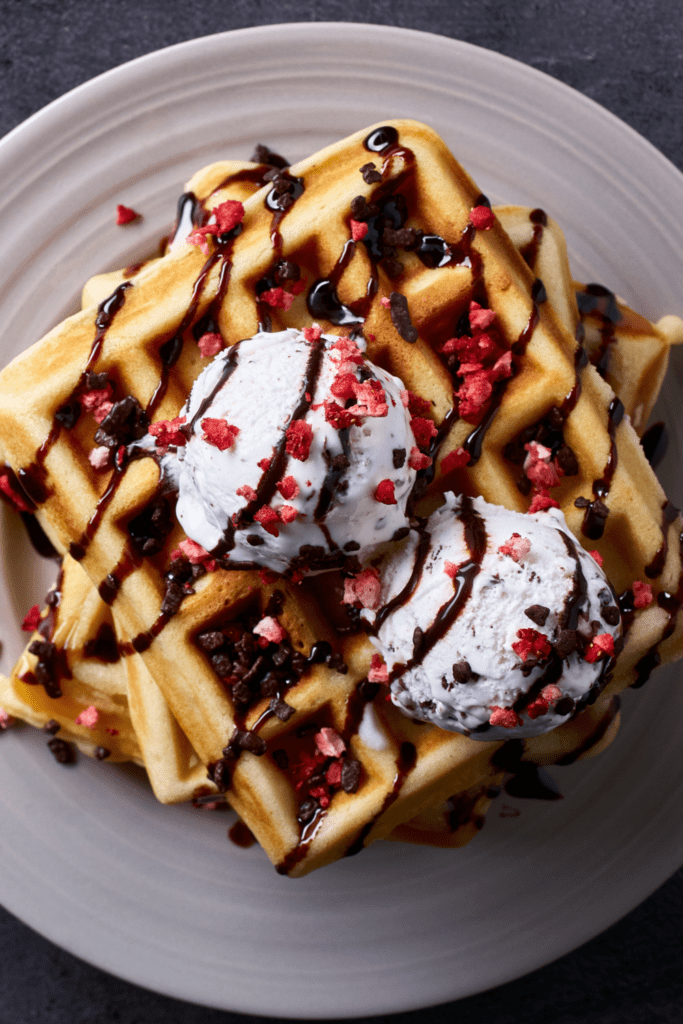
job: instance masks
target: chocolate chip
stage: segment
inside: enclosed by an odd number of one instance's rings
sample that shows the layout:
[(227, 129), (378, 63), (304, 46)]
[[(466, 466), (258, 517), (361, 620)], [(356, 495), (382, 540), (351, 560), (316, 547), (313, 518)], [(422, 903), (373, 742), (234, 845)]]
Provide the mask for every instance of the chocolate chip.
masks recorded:
[(272, 752), (272, 757), (277, 766), (284, 770), (288, 768), (289, 764), (289, 758), (285, 750), (280, 748)]
[(223, 645), (226, 639), (223, 633), (219, 631), (208, 631), (197, 636), (197, 641), (200, 646), (203, 649), (208, 652), (214, 651)]
[(410, 534), (410, 527), (399, 527), (394, 533), (391, 538), (392, 542), (397, 542), (403, 539)]
[(468, 682), (472, 678), (472, 673), (470, 665), (465, 659), (452, 665), (452, 670), (454, 682), (463, 684)]
[(396, 230), (390, 227), (386, 227), (383, 232), (382, 240), (386, 244), (392, 246), (399, 246), (405, 248), (415, 246), (417, 239), (415, 228), (400, 228)]
[(582, 496), (579, 497), (574, 500), (574, 506), (577, 508), (587, 508), (591, 504), (590, 500)]
[(319, 805), (317, 801), (311, 798), (310, 798), (303, 801), (299, 806), (297, 815), (298, 821), (302, 824), (306, 824), (312, 820), (318, 809)]
[(56, 761), (61, 764), (66, 764), (75, 763), (76, 759), (75, 749), (71, 744), (64, 740), (56, 738), (52, 738), (47, 744)]
[[(130, 443), (141, 438), (147, 433), (148, 421), (146, 414), (135, 397), (131, 395), (127, 396), (115, 403), (101, 424), (101, 431), (108, 436), (115, 439), (116, 446)], [(96, 440), (99, 430), (95, 436)]]
[(418, 335), (417, 329), (412, 325), (406, 297), (402, 293), (396, 292), (391, 292), (390, 297), (390, 309), (392, 321), (400, 336), (407, 342), (413, 344), (417, 341)]
[(347, 469), (350, 464), (348, 457), (342, 453), (334, 457), (331, 461), (331, 468), (336, 471), (341, 471)]
[(503, 454), (505, 459), (515, 465), (521, 465), (525, 460), (527, 454), (524, 449), (522, 444), (518, 441), (511, 441), (503, 448)]
[(412, 639), (413, 645), (413, 653), (415, 654), (419, 651), (422, 646), (424, 639), (424, 633), (422, 629), (417, 625), (414, 630)]
[(374, 184), (382, 181), (382, 176), (375, 166), (372, 162), (368, 162), (359, 169), (366, 184)]
[(220, 793), (224, 793), (229, 789), (231, 777), (231, 764), (229, 759), (223, 758), (224, 759), (209, 763), (207, 774), (209, 779), (213, 781)]
[(56, 647), (53, 642), (46, 640), (36, 640), (29, 645), (28, 652), (37, 656), (42, 661), (49, 662), (54, 658), (56, 651)]
[(327, 664), (329, 668), (341, 674), (348, 674), (348, 666), (344, 661), (342, 655), (338, 653), (334, 653), (327, 659)]
[(252, 163), (265, 164), (279, 168), (285, 168), (289, 166), (288, 162), (285, 158), (269, 149), (265, 144), (257, 144), (253, 153), (250, 159)]
[(276, 716), (280, 720), (284, 722), (288, 721), (295, 713), (296, 709), (288, 704), (280, 698), (275, 697), (270, 701), (269, 708)]
[(101, 761), (105, 760), (111, 756), (111, 751), (103, 746), (99, 746), (95, 748), (94, 754), (95, 758)]
[(566, 658), (572, 653), (578, 649), (578, 639), (576, 631), (565, 629), (560, 632), (557, 641), (553, 646), (556, 654), (561, 658)]
[(554, 708), (555, 713), (561, 716), (567, 715), (573, 712), (575, 708), (575, 702), (571, 697), (565, 696), (558, 701)]
[(602, 617), (607, 624), (613, 626), (617, 626), (620, 620), (620, 614), (619, 610), (615, 605), (611, 605), (602, 609), (601, 613)]
[(380, 684), (375, 682), (370, 682), (367, 678), (358, 685), (358, 695), (364, 702), (368, 703), (374, 700), (380, 691)]
[(383, 259), (382, 264), (383, 269), (391, 280), (396, 280), (403, 274), (404, 266), (402, 262), (396, 258), (393, 257), (389, 258)]
[(603, 628), (602, 623), (598, 620), (592, 620), (590, 624), (593, 636), (595, 636), (601, 633)]
[(127, 529), (136, 552), (147, 556), (158, 553), (162, 548), (168, 535), (173, 526), (173, 519), (169, 503), (165, 498), (158, 498), (145, 507), (142, 512), (129, 521)]
[(594, 519), (604, 522), (607, 518), (609, 514), (609, 509), (605, 503), (601, 500), (597, 500), (591, 503), (592, 507), (591, 512)]
[(236, 730), (231, 741), (235, 743), (241, 749), (249, 752), (257, 756), (261, 756), (267, 751), (267, 744), (265, 740), (253, 731)]
[(574, 452), (568, 445), (564, 444), (556, 452), (555, 460), (565, 476), (570, 476), (577, 475), (579, 471), (579, 466)]
[(354, 793), (358, 791), (361, 775), (361, 764), (358, 760), (351, 758), (346, 758), (342, 764), (341, 785), (343, 790), (348, 793)]
[(90, 371), (85, 374), (85, 385), (87, 390), (102, 390), (110, 383), (107, 372), (95, 373)]
[(275, 267), (273, 273), (276, 285), (282, 285), (289, 282), (295, 282), (299, 280), (301, 276), (301, 270), (298, 265), (290, 261), (282, 260)]
[(58, 409), (55, 413), (55, 419), (68, 430), (71, 430), (77, 422), (81, 412), (81, 407), (78, 401), (74, 400), (71, 402), (67, 403)]
[(49, 719), (44, 725), (42, 731), (50, 735), (55, 735), (59, 731), (60, 727), (59, 723), (53, 719)]
[(356, 541), (352, 540), (344, 544), (343, 550), (349, 552), (356, 551), (360, 549), (360, 543)]
[(525, 610), (524, 614), (539, 626), (543, 626), (545, 623), (550, 611), (550, 608), (536, 604), (531, 606)]
[(291, 658), (292, 652), (292, 648), (288, 641), (285, 640), (280, 643), (275, 651), (272, 653), (271, 658), (275, 666), (279, 668), (286, 664), (287, 661)]
[(161, 605), (161, 612), (165, 615), (174, 615), (178, 610), (185, 596), (184, 589), (175, 582), (171, 580), (166, 583), (166, 589), (164, 598)]

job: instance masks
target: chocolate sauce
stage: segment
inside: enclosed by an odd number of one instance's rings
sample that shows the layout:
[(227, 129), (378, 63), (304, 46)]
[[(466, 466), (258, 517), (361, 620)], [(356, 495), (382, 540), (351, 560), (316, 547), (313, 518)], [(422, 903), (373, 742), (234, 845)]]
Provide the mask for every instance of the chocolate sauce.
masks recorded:
[(609, 350), (615, 339), (615, 328), (623, 320), (623, 315), (619, 309), (615, 295), (602, 285), (592, 283), (576, 293), (577, 304), (582, 318), (590, 316), (598, 320), (600, 325), (600, 344), (598, 350), (591, 355), (591, 361), (596, 367), (601, 376), (605, 376), (609, 362)]
[(426, 559), (430, 549), (431, 536), (423, 529), (420, 534), (420, 538), (415, 553), (413, 566), (410, 577), (401, 591), (378, 611), (372, 627), (367, 626), (369, 632), (377, 633), (386, 619), (398, 608), (406, 604), (419, 584)]
[(204, 205), (191, 191), (181, 194), (178, 200), (175, 225), (169, 243), (171, 245), (178, 242), (184, 242), (193, 230), (201, 226), (204, 218)]
[(383, 126), (376, 129), (365, 138), (363, 144), (366, 149), (370, 152), (385, 154), (389, 150), (397, 146), (399, 137), (397, 129), (392, 126)]
[(529, 215), (529, 219), (533, 225), (533, 228), (531, 240), (520, 250), (520, 254), (531, 270), (534, 271), (545, 227), (547, 226), (547, 215), (542, 209), (536, 208), (531, 211)]
[(116, 663), (121, 657), (116, 633), (110, 623), (106, 622), (101, 624), (95, 637), (85, 642), (83, 653), (86, 658), (95, 659), (110, 664)]
[(566, 419), (576, 406), (580, 397), (582, 388), (580, 373), (587, 365), (589, 361), (588, 356), (584, 348), (579, 344), (575, 351), (574, 359), (575, 369), (575, 382), (571, 390), (564, 400), (560, 409), (562, 415)]
[(526, 799), (535, 799), (549, 801), (556, 801), (563, 798), (555, 781), (549, 773), (542, 768), (530, 762), (521, 762), (514, 773), (504, 784), (505, 791), (511, 796)]
[(594, 481), (593, 486), (593, 492), (596, 498), (587, 506), (582, 525), (582, 532), (591, 540), (597, 540), (601, 538), (604, 532), (605, 516), (596, 513), (595, 504), (600, 501), (603, 505), (609, 493), (618, 462), (618, 452), (615, 435), (617, 427), (621, 422), (625, 413), (624, 405), (618, 398), (614, 398), (608, 408), (608, 420), (607, 425), (610, 442), (610, 450), (607, 462), (601, 479)]
[(115, 599), (123, 582), (142, 562), (142, 558), (128, 547), (124, 552), (115, 569), (99, 584), (98, 591), (101, 598), (105, 603), (111, 605)]
[(679, 511), (670, 501), (665, 500), (662, 509), (661, 527), (662, 535), (662, 543), (651, 562), (646, 566), (644, 571), (646, 576), (650, 579), (654, 579), (660, 576), (664, 569), (668, 552), (668, 532), (670, 524), (677, 518)]
[(228, 837), (232, 843), (241, 848), (250, 848), (257, 842), (253, 834), (243, 821), (239, 820), (232, 825), (228, 831)]

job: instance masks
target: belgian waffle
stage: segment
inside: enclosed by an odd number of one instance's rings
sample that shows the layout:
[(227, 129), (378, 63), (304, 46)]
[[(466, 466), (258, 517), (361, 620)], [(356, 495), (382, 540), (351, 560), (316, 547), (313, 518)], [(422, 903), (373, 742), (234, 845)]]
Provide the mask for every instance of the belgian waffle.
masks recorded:
[[(523, 511), (530, 501), (517, 456), (523, 432), (549, 442), (579, 469), (566, 475), (557, 494), (575, 532), (598, 544), (613, 586), (624, 593), (647, 570), (665, 595), (653, 608), (635, 612), (615, 685), (626, 685), (651, 662), (678, 654), (679, 631), (674, 629), (680, 565), (669, 508), (610, 389), (568, 352), (575, 347), (543, 300), (544, 292), (495, 220), (491, 229), (475, 230), (470, 214), (488, 204), (432, 131), (410, 122), (395, 122), (359, 134), (282, 173), (273, 185), (247, 199), (241, 235), (223, 239), (205, 261), (196, 247), (184, 246), (141, 272), (128, 289), (119, 288), (97, 315), (92, 309), (67, 321), (3, 372), (0, 432), (10, 462), (48, 531), (79, 558), (91, 578), (116, 604), (116, 615), (160, 686), (183, 730), (218, 782), (230, 785), (230, 800), (282, 871), (298, 875), (382, 836), (426, 806), (478, 782), (499, 746), (415, 725), (364, 684), (370, 656), (363, 636), (339, 640), (332, 621), (321, 614), (314, 584), (262, 584), (258, 573), (217, 571), (198, 579), (166, 573), (180, 534), (175, 526), (167, 534), (156, 465), (149, 460), (130, 463), (102, 481), (88, 463), (93, 425), (74, 413), (84, 367), (114, 378), (120, 394), (133, 395), (154, 419), (175, 417), (201, 364), (192, 340), (192, 327), (217, 326), (227, 344), (254, 333), (258, 325), (307, 327), (313, 318), (337, 327), (363, 320), (370, 359), (393, 370), (411, 390), (428, 399), (438, 430), (437, 472), (424, 501), (451, 485)], [(266, 612), (275, 609), (299, 657), (290, 656), (292, 686), (285, 696), (296, 717), (289, 724), (268, 711), (267, 698), (238, 711), (204, 654), (220, 632), (224, 656), (233, 657), (235, 623)], [(515, 374), (499, 385), (474, 425), (453, 405), (453, 370), (438, 352), (473, 300), (496, 312), (499, 342), (513, 352)], [(312, 724), (331, 726), (346, 740), (347, 781), (327, 807), (291, 785)], [(283, 260), (301, 270), (309, 288), (287, 310), (267, 308), (258, 299)], [(370, 749), (357, 735), (357, 725), (371, 701), (388, 740), (384, 750)], [(399, 232), (359, 246), (349, 239), (349, 216)], [(442, 459), (458, 447), (470, 455), (467, 469), (440, 473)], [(401, 217), (404, 195), (408, 227), (420, 227), (420, 239), (390, 226), (395, 211)], [(130, 538), (153, 539), (158, 550), (142, 557)]]

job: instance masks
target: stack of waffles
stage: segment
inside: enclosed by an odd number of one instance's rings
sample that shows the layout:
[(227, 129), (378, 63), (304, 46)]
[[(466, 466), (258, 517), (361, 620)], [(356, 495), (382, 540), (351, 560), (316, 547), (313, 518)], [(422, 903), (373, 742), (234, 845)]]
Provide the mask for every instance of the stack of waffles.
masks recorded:
[[(434, 132), (411, 121), (395, 121), (369, 128), (291, 167), (264, 150), (257, 164), (217, 163), (195, 175), (181, 201), (176, 239), (165, 256), (132, 271), (95, 278), (85, 287), (83, 308), (8, 366), (0, 378), (0, 441), (6, 459), (3, 488), (23, 510), (32, 510), (63, 560), (61, 578), (23, 658), (0, 692), (3, 708), (101, 757), (144, 762), (158, 798), (168, 802), (224, 792), (281, 872), (298, 876), (383, 838), (459, 846), (476, 831), (502, 775), (526, 764), (564, 763), (606, 746), (618, 728), (618, 690), (644, 681), (653, 667), (680, 655), (683, 630), (676, 617), (683, 596), (678, 514), (663, 493), (643, 453), (627, 412), (644, 425), (665, 369), (669, 346), (683, 336), (675, 317), (652, 325), (588, 285), (578, 308), (561, 232), (542, 212), (504, 206), (494, 211)], [(184, 538), (153, 458), (128, 460), (125, 448), (153, 422), (177, 417), (209, 356), (208, 337), (227, 347), (262, 330), (309, 327), (316, 322), (329, 333), (364, 335), (370, 360), (394, 373), (422, 403), (436, 426), (414, 497), (414, 512), (427, 515), (450, 489), (525, 513), (535, 496), (525, 472), (524, 445), (537, 440), (564, 469), (553, 493), (575, 535), (600, 557), (621, 609), (625, 639), (610, 684), (590, 707), (550, 733), (522, 741), (489, 742), (415, 722), (386, 699), (386, 690), (370, 680), (373, 648), (343, 601), (345, 567), (298, 580), (178, 558)], [(510, 353), (510, 373), (467, 403), (457, 358), (443, 344), (464, 327), (472, 307), (495, 313), (497, 345)], [(107, 469), (92, 464), (96, 410), (88, 396), (112, 386), (116, 404), (99, 429), (117, 455)], [(210, 211), (230, 199), (244, 202), (242, 223), (220, 234), (210, 228)], [(286, 640), (258, 642), (252, 630), (262, 619), (275, 619)], [(614, 390), (589, 361), (582, 339), (604, 373), (607, 362)]]

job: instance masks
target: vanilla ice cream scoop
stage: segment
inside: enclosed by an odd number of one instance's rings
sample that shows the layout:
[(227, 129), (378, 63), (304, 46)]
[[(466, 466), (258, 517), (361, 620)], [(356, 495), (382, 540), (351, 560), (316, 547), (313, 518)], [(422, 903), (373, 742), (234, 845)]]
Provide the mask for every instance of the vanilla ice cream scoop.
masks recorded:
[(362, 610), (374, 633), (372, 639), (387, 667), (375, 663), (371, 677), (387, 676), (393, 702), (411, 717), (488, 741), (537, 735), (558, 726), (595, 699), (607, 681), (620, 645), (621, 621), (614, 594), (602, 570), (569, 531), (562, 512), (553, 508), (531, 515), (512, 512), (479, 499), (446, 494), (446, 503), (428, 519), (423, 530), (415, 530), (386, 556), (380, 568), (381, 602), (377, 611)]
[(324, 335), (317, 326), (302, 332), (292, 329), (276, 333), (260, 333), (221, 352), (198, 377), (174, 434), (161, 459), (163, 471), (178, 486), (177, 516), (189, 539), (234, 565), (265, 566), (279, 573), (292, 569), (308, 572), (344, 565), (352, 555), (362, 559), (407, 528), (406, 503), (416, 477), (411, 450), (417, 451), (410, 415), (400, 396), (404, 386), (398, 379), (366, 360), (356, 340)]

